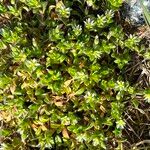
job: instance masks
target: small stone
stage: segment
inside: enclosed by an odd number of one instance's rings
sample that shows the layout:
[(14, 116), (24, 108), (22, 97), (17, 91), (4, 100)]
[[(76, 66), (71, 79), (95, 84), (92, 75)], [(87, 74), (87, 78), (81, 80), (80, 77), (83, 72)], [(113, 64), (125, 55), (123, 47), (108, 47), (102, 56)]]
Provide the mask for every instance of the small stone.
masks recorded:
[[(126, 17), (127, 18), (131, 21), (132, 24), (136, 26), (140, 26), (145, 24), (145, 20), (144, 19), (142, 7), (139, 0), (127, 0), (124, 2), (126, 2), (129, 7), (130, 8), (126, 8), (129, 9), (125, 12), (127, 12)], [(143, 0), (143, 5), (147, 7), (150, 12), (150, 0)]]

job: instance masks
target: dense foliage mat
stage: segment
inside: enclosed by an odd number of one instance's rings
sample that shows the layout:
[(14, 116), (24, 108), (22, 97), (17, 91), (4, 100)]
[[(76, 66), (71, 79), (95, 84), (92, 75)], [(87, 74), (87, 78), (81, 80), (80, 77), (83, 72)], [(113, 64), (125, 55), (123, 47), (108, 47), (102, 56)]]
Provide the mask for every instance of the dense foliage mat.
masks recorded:
[(129, 101), (135, 104), (137, 103), (136, 97), (137, 93), (143, 95), (145, 100), (150, 101), (150, 92), (147, 87), (141, 88), (138, 86), (134, 86), (134, 82), (127, 75), (126, 68), (132, 60), (134, 56), (138, 56), (143, 60), (147, 60), (150, 55), (145, 49), (143, 45), (139, 44), (140, 39), (133, 35), (127, 35), (116, 21), (117, 10), (122, 4), (122, 0), (71, 0), (58, 1), (52, 0), (0, 0), (0, 96), (0, 107), (1, 135), (0, 140), (4, 149), (14, 150), (25, 149), (80, 149), (122, 149), (122, 142), (126, 139), (122, 137), (122, 130), (126, 124), (123, 115), (126, 105)]

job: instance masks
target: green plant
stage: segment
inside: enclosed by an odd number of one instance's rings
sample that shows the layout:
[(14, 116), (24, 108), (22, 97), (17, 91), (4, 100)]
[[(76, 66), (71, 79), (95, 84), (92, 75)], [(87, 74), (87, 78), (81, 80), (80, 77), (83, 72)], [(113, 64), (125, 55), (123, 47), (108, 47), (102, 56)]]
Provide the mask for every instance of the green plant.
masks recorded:
[[(43, 149), (47, 148), (62, 149), (109, 149), (120, 148), (122, 137), (122, 130), (125, 126), (125, 122), (123, 116), (124, 104), (131, 96), (136, 95), (136, 91), (124, 77), (123, 73), (127, 64), (131, 59), (132, 52), (141, 55), (138, 36), (127, 36), (123, 31), (122, 27), (116, 24), (114, 20), (114, 13), (121, 5), (122, 1), (118, 0), (113, 1), (109, 0), (105, 2), (100, 0), (75, 0), (71, 1), (67, 0), (62, 1), (26, 0), (17, 1), (12, 0), (8, 2), (1, 1), (0, 9), (2, 16), (6, 16), (9, 20), (9, 24), (3, 24), (0, 30), (0, 50), (1, 48), (0, 63), (0, 95), (0, 114), (2, 130), (1, 134), (2, 140), (2, 145), (4, 149), (32, 149), (36, 148)], [(111, 144), (111, 141), (116, 144)]]

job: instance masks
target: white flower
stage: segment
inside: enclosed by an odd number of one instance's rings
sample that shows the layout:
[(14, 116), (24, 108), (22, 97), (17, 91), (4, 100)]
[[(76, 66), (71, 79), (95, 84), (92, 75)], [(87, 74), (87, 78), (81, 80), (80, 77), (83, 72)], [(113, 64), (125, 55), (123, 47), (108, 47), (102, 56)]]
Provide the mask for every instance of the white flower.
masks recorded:
[(85, 26), (87, 29), (93, 29), (94, 25), (95, 25), (94, 20), (93, 20), (89, 18), (88, 19), (87, 18), (85, 22), (84, 20)]

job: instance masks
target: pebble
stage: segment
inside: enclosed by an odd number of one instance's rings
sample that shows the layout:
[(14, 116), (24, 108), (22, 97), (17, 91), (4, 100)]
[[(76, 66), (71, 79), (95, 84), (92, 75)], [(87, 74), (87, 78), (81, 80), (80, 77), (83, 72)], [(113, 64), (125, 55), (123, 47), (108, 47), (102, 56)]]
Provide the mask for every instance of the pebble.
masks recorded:
[[(130, 8), (127, 15), (133, 24), (137, 26), (140, 26), (145, 24), (145, 20), (144, 19), (142, 7), (141, 8), (140, 1), (138, 0), (125, 0), (125, 1), (129, 6)], [(147, 7), (150, 12), (150, 0), (143, 0), (143, 5)]]

